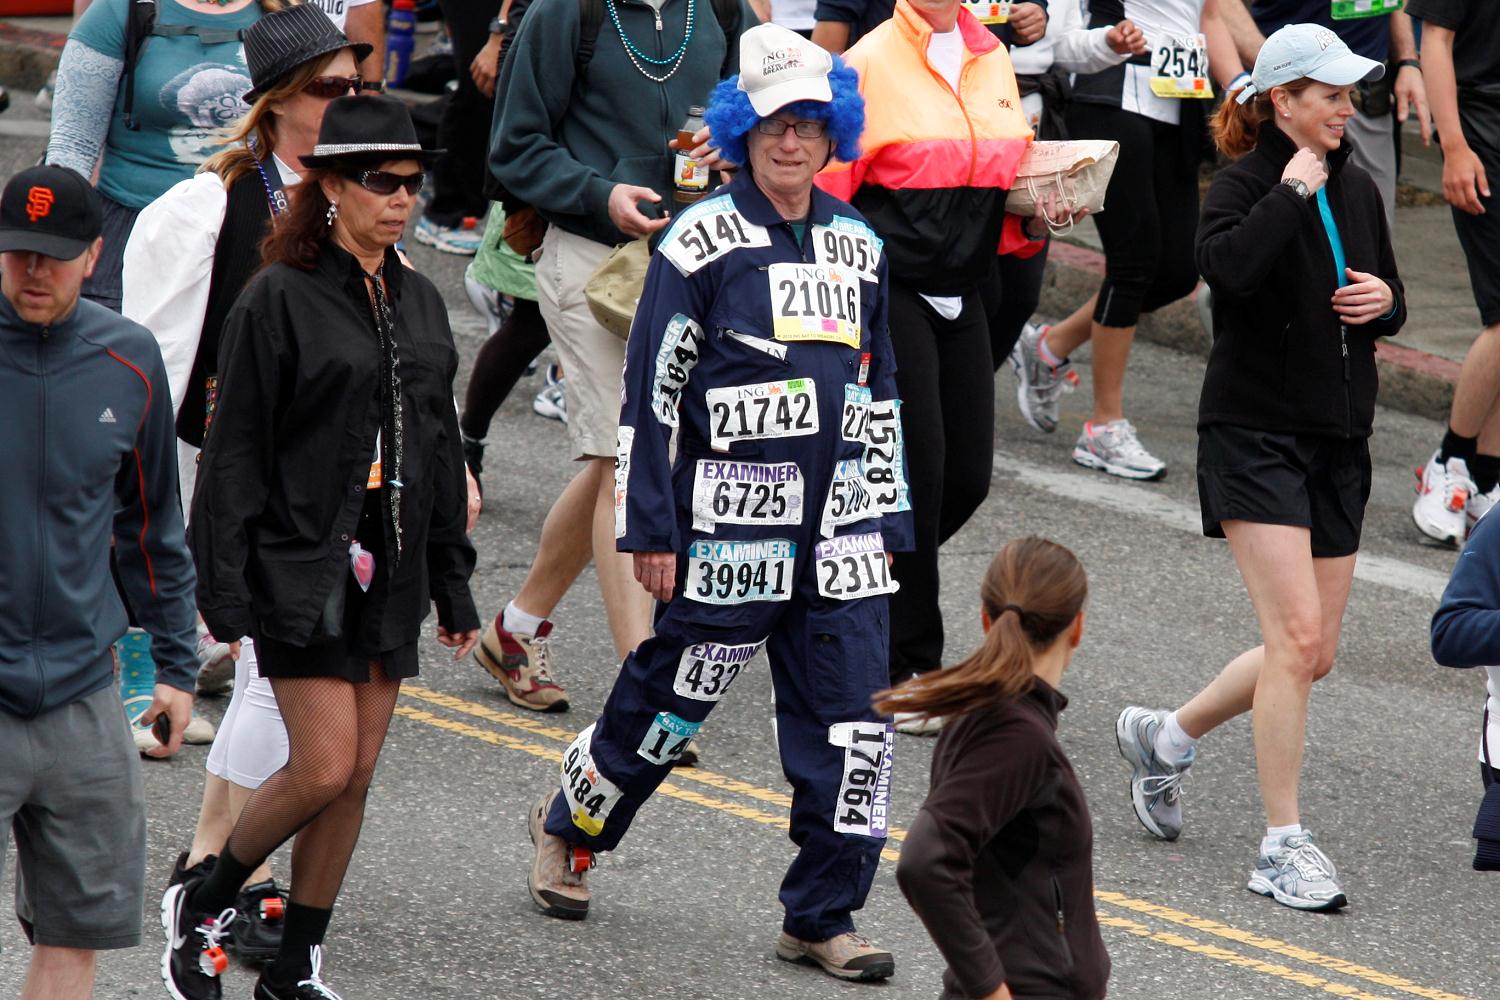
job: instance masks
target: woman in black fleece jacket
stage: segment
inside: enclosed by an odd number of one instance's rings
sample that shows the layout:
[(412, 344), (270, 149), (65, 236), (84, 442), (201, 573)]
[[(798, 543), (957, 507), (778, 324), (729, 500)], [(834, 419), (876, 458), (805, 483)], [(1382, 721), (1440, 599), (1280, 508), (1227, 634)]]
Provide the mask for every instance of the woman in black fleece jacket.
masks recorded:
[(1381, 76), (1384, 66), (1353, 54), (1329, 29), (1305, 24), (1285, 27), (1266, 40), (1247, 88), (1218, 111), (1214, 135), (1221, 150), (1239, 160), (1219, 174), (1206, 196), (1197, 242), (1197, 261), (1213, 295), (1214, 338), (1200, 403), (1198, 481), (1205, 535), (1226, 537), (1258, 617), (1264, 643), (1232, 660), (1208, 686), (1175, 713), (1128, 706), (1117, 720), (1118, 747), (1132, 767), (1131, 792), (1137, 818), (1155, 837), (1174, 841), (1182, 830), (1180, 779), (1195, 758), (1197, 739), (1229, 719), (1252, 709), (1256, 761), (1267, 826), (1246, 888), (1297, 909), (1332, 910), (1347, 903), (1337, 870), (1301, 824), (1298, 795), (1310, 687), (1332, 668), (1352, 579), (1372, 473), (1368, 447), (1376, 393), (1375, 338), (1396, 333), (1405, 318), (1405, 304), (1379, 195), (1370, 176), (1350, 161), (1344, 125), (1355, 112), (1349, 96), (1355, 82)]
[(1093, 902), (1091, 822), (1081, 787), (1056, 737), (1057, 717), (1068, 701), (1056, 688), (1082, 636), (1087, 577), (1073, 553), (1052, 542), (1028, 536), (1011, 542), (992, 561), (982, 588), (981, 620), (986, 633), (982, 647), (956, 667), (921, 675), (878, 697), (877, 707), (885, 713), (912, 712), (919, 718), (949, 717), (935, 749), (930, 793), (910, 828), (896, 873), (899, 885), (947, 961), (943, 1000), (1010, 1000), (1016, 998), (1095, 1000), (1104, 996), (1110, 965), (1099, 930)]

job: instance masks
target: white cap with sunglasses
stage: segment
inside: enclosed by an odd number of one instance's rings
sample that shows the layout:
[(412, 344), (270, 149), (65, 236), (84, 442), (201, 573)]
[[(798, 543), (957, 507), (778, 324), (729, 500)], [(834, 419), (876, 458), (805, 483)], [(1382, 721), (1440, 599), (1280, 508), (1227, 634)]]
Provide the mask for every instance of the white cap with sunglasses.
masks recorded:
[(755, 112), (763, 117), (771, 116), (783, 107), (801, 101), (831, 102), (832, 94), (828, 78), (833, 68), (833, 58), (828, 52), (795, 32), (767, 22), (748, 29), (740, 38), (740, 71), (737, 88), (746, 93)]
[(1386, 70), (1382, 63), (1354, 54), (1332, 30), (1315, 24), (1292, 24), (1279, 29), (1266, 39), (1258, 55), (1249, 83), (1235, 99), (1242, 105), (1258, 94), (1267, 94), (1274, 87), (1307, 78), (1333, 86), (1346, 86), (1364, 81), (1380, 80)]

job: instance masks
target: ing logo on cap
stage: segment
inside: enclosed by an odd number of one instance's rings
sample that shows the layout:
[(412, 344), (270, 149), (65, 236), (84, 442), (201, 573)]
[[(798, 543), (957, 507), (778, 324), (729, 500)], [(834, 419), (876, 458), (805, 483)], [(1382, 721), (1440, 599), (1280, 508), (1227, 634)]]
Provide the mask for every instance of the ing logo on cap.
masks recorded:
[(28, 191), (26, 210), (29, 219), (33, 223), (49, 214), (55, 200), (54, 192), (49, 187), (33, 186)]

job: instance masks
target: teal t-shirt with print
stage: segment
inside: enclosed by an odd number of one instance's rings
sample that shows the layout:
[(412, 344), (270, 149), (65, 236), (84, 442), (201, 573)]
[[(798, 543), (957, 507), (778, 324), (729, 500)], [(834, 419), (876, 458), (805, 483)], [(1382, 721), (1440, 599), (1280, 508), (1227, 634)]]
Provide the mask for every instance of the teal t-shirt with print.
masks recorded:
[[(168, 36), (153, 35), (144, 43), (136, 68), (134, 110), (139, 129), (127, 129), (124, 120), (124, 80), (122, 76), (103, 155), (98, 188), (102, 194), (128, 207), (141, 208), (193, 173), (210, 155), (225, 144), (225, 130), (249, 110), (241, 96), (252, 87), (241, 41), (233, 39), (206, 45), (196, 35)], [(83, 15), (69, 37), (107, 56), (123, 60), (127, 0), (97, 0)], [(158, 25), (189, 25), (216, 32), (242, 31), (263, 16), (258, 2), (229, 15), (210, 15), (172, 0), (157, 0)]]

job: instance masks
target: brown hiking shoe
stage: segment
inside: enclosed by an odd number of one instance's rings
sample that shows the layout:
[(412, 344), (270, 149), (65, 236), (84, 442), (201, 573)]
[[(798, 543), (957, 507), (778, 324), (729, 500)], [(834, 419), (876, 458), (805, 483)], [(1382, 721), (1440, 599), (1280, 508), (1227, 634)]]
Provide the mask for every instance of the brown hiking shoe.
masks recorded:
[(528, 824), (530, 838), (536, 850), (528, 881), (528, 888), (533, 899), (546, 915), (569, 920), (586, 919), (591, 895), (587, 885), (587, 870), (593, 866), (593, 852), (584, 847), (574, 847), (561, 838), (545, 833), (544, 824), (554, 798), (559, 794), (559, 789), (553, 789), (539, 800), (531, 811)]
[(548, 671), (549, 651), (548, 640), (553, 627), (551, 621), (544, 621), (534, 636), (506, 631), (502, 625), (503, 612), (489, 626), (474, 651), (476, 661), (501, 683), (511, 704), (539, 712), (563, 712), (569, 708), (565, 689), (552, 680)]
[(874, 945), (866, 938), (856, 932), (847, 932), (822, 942), (803, 941), (782, 931), (776, 943), (776, 957), (789, 962), (818, 966), (831, 975), (845, 980), (868, 981), (885, 980), (894, 974), (895, 965), (892, 954)]

